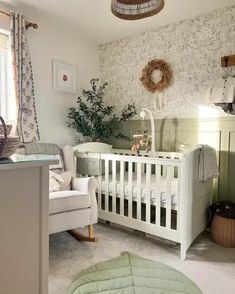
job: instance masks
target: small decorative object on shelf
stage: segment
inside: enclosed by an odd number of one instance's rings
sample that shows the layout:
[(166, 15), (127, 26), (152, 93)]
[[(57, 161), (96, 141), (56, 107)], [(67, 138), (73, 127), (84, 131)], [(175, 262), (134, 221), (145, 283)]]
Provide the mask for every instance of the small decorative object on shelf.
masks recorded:
[(114, 137), (118, 139), (125, 140), (131, 140), (128, 136), (116, 131), (119, 127), (119, 123), (127, 121), (131, 118), (137, 114), (135, 104), (129, 104), (123, 109), (119, 115), (114, 113), (116, 107), (112, 106), (105, 106), (103, 99), (105, 92), (106, 87), (108, 86), (108, 82), (101, 84), (99, 83), (99, 79), (93, 79), (90, 81), (91, 85), (91, 90), (82, 90), (82, 96), (77, 97), (77, 108), (71, 107), (68, 114), (68, 126), (74, 129), (85, 137), (90, 137), (93, 142), (100, 141)]
[[(147, 90), (153, 93), (157, 92), (161, 92), (165, 90), (170, 84), (172, 79), (172, 71), (170, 67), (164, 60), (159, 59), (155, 59), (150, 61), (144, 69), (143, 69), (141, 78), (140, 79)], [(154, 81), (152, 77), (154, 71), (155, 71), (158, 70), (161, 72), (161, 80), (157, 82)]]
[(4, 132), (4, 134), (2, 135), (0, 135), (0, 159), (5, 159), (13, 155), (18, 148), (20, 144), (20, 140), (19, 137), (12, 137), (8, 136), (8, 131), (4, 120), (0, 115), (0, 121), (1, 121)]
[(144, 134), (137, 134), (133, 135), (133, 138), (138, 142), (134, 142), (136, 143), (132, 145), (132, 151), (137, 153), (138, 156), (140, 152), (140, 150), (145, 150), (147, 154), (151, 149), (151, 135), (149, 135), (147, 130), (146, 130), (142, 133)]

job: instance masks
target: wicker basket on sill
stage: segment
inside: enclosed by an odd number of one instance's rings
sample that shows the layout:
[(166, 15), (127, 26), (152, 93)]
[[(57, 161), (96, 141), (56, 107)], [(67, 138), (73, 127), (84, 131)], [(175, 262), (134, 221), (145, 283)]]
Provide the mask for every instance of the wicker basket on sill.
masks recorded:
[[(7, 134), (9, 136), (11, 132), (12, 128), (12, 125), (8, 124), (6, 124)], [(4, 129), (3, 125), (0, 125), (0, 135), (2, 135), (3, 137), (4, 133)]]
[(8, 158), (9, 157), (15, 153), (15, 152), (18, 148), (20, 144), (20, 140), (19, 137), (12, 137), (8, 136), (7, 128), (4, 120), (0, 115), (0, 121), (1, 121), (4, 133), (3, 135), (0, 135), (0, 159)]

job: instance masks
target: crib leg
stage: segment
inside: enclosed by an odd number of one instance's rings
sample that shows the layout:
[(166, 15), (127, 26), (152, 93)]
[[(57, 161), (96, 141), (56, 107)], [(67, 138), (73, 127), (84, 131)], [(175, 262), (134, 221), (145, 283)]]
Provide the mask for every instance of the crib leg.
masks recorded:
[(187, 251), (186, 247), (182, 244), (181, 243), (180, 250), (180, 257), (181, 261), (182, 261), (186, 260), (187, 256)]

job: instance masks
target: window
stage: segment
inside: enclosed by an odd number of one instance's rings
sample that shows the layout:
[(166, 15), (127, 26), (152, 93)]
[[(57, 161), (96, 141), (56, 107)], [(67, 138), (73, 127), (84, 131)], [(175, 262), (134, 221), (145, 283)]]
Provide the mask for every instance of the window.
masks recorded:
[(16, 123), (16, 102), (15, 89), (13, 77), (12, 55), (10, 45), (10, 39), (9, 32), (0, 29), (0, 114), (4, 119), (8, 123), (15, 125)]

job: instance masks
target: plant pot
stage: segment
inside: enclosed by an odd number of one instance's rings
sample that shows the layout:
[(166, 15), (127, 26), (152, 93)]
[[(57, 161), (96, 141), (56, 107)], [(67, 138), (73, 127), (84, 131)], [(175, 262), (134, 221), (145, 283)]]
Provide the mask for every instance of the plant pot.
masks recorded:
[(73, 147), (74, 151), (79, 152), (92, 152), (97, 153), (95, 152), (102, 153), (110, 153), (112, 151), (113, 147), (114, 146), (105, 143), (97, 142), (91, 142), (87, 143), (84, 143), (77, 145)]

